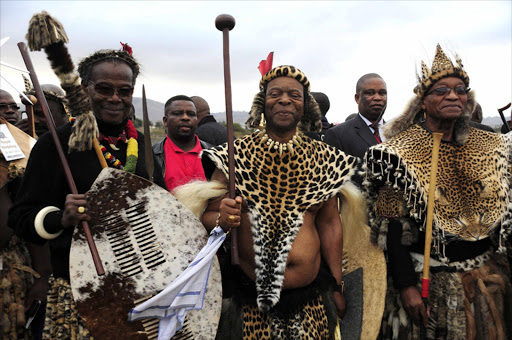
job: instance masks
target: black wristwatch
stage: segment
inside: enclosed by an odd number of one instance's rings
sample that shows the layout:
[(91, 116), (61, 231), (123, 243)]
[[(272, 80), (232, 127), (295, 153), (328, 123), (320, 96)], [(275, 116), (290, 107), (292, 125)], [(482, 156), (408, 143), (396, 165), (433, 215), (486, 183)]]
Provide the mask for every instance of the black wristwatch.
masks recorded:
[(342, 294), (344, 294), (344, 281), (342, 280), (340, 284), (336, 285), (336, 287), (335, 291), (340, 292)]

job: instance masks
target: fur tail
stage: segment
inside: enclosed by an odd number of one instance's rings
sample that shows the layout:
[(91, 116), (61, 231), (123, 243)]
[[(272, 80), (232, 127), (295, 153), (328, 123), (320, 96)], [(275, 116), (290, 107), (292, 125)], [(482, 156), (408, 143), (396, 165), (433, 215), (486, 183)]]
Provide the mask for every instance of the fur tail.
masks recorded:
[(200, 219), (208, 204), (209, 200), (222, 198), (228, 191), (225, 184), (217, 181), (203, 182), (205, 181), (193, 181), (174, 189), (173, 193), (175, 197), (199, 219)]
[(69, 140), (69, 151), (83, 151), (92, 149), (93, 145), (93, 141), (99, 134), (95, 118), (92, 112), (88, 98), (81, 86), (79, 76), (75, 71), (75, 67), (65, 43), (69, 41), (63, 26), (59, 21), (50, 16), (46, 11), (34, 15), (30, 21), (28, 32), (26, 36), (30, 50), (39, 50), (44, 49), (55, 73), (61, 82), (61, 87), (66, 91), (67, 104), (71, 115), (77, 117), (72, 129), (72, 133)]
[(357, 240), (361, 229), (367, 227), (367, 209), (364, 197), (358, 188), (351, 182), (347, 182), (342, 186), (341, 191), (342, 200), (341, 219), (343, 230), (343, 239), (344, 249), (355, 242)]

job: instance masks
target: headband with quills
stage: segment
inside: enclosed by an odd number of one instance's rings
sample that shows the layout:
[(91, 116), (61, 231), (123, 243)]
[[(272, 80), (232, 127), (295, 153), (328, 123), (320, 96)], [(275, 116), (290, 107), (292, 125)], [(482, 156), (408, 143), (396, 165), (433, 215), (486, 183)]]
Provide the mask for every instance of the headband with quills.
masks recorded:
[[(64, 93), (60, 93), (46, 89), (42, 89), (46, 99), (50, 99), (63, 104), (67, 103), (67, 100)], [(25, 89), (24, 94), (36, 96), (36, 92), (30, 80), (23, 74), (22, 76), (24, 81)]]
[(309, 93), (311, 89), (309, 80), (303, 72), (293, 66), (285, 65), (276, 67), (265, 73), (260, 81), (260, 91), (264, 91), (268, 83), (274, 79), (280, 77), (284, 76), (293, 78), (300, 82), (304, 86), (305, 90)]
[(445, 54), (439, 44), (437, 44), (435, 57), (434, 58), (431, 70), (422, 60), (421, 65), (421, 75), (417, 73), (418, 82), (419, 84), (414, 88), (414, 92), (418, 97), (423, 98), (425, 95), (438, 80), (448, 77), (456, 77), (461, 79), (468, 88), (469, 84), (469, 78), (458, 55), (456, 55), (456, 64), (454, 65), (450, 59)]
[[(48, 84), (46, 85), (41, 85), (41, 88), (46, 99), (48, 100), (52, 100), (56, 102), (61, 104), (64, 110), (69, 118), (71, 116), (69, 110), (67, 106), (67, 99), (63, 90), (61, 94), (55, 90), (50, 89), (52, 85)], [(24, 95), (31, 95), (36, 96), (36, 92), (32, 84), (28, 78), (24, 75), (22, 75), (24, 82), (25, 88)], [(55, 89), (59, 88), (55, 84)]]

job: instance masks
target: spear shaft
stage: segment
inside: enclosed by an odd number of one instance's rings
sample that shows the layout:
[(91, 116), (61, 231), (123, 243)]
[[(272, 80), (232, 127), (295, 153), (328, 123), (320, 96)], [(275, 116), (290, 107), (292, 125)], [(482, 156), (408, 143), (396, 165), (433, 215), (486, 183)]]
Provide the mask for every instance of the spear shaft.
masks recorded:
[(145, 87), (143, 84), (142, 93), (143, 117), (144, 128), (145, 148), (145, 155), (146, 169), (148, 173), (150, 182), (153, 182), (154, 163), (153, 158), (153, 153), (151, 141), (151, 137), (149, 123), (149, 118), (147, 106), (147, 101), (146, 96)]

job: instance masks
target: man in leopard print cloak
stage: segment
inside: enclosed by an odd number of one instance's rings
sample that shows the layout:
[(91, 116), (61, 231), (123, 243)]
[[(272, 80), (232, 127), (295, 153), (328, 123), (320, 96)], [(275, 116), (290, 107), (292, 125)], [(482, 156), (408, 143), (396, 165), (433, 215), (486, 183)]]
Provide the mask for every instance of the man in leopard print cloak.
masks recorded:
[[(240, 268), (226, 266), (223, 275), (225, 297), (218, 335), (222, 339), (332, 339), (337, 325), (337, 318), (344, 315), (345, 303), (342, 288), (342, 226), (338, 211), (336, 195), (341, 191), (345, 198), (357, 190), (349, 181), (355, 166), (356, 159), (325, 144), (306, 137), (303, 132), (321, 130), (321, 115), (317, 104), (311, 95), (309, 81), (301, 71), (292, 66), (279, 66), (267, 72), (260, 81), (260, 92), (256, 95), (247, 125), (256, 128), (264, 116), (266, 123), (265, 129), (235, 140), (235, 181), (238, 196), (233, 200), (225, 196), (210, 201), (201, 219), (208, 231), (219, 225), (227, 232), (233, 228), (238, 228)], [(202, 156), (205, 173), (210, 175), (212, 180), (227, 184), (228, 170), (227, 149), (225, 145), (204, 151)]]
[[(416, 97), (410, 101), (403, 114), (385, 126), (386, 142), (371, 148), (366, 155), (366, 176), (365, 185), (374, 209), (370, 212), (371, 240), (387, 252), (389, 285), (381, 332), (382, 338), (399, 339), (420, 338), (420, 325), (426, 326), (425, 339), (503, 339), (512, 337), (512, 291), (507, 253), (511, 251), (508, 239), (511, 231), (510, 173), (511, 137), (470, 128), (469, 121), (476, 102), (472, 91), (468, 88), (469, 79), (458, 56), (454, 65), (438, 45), (431, 70), (422, 62), (422, 75), (418, 76), (419, 84), (415, 89)], [(428, 308), (424, 306), (419, 292), (425, 239), (425, 226), (433, 142), (432, 132), (442, 132), (434, 202), (434, 213), (432, 233), (432, 255), (430, 261), (430, 282)]]

